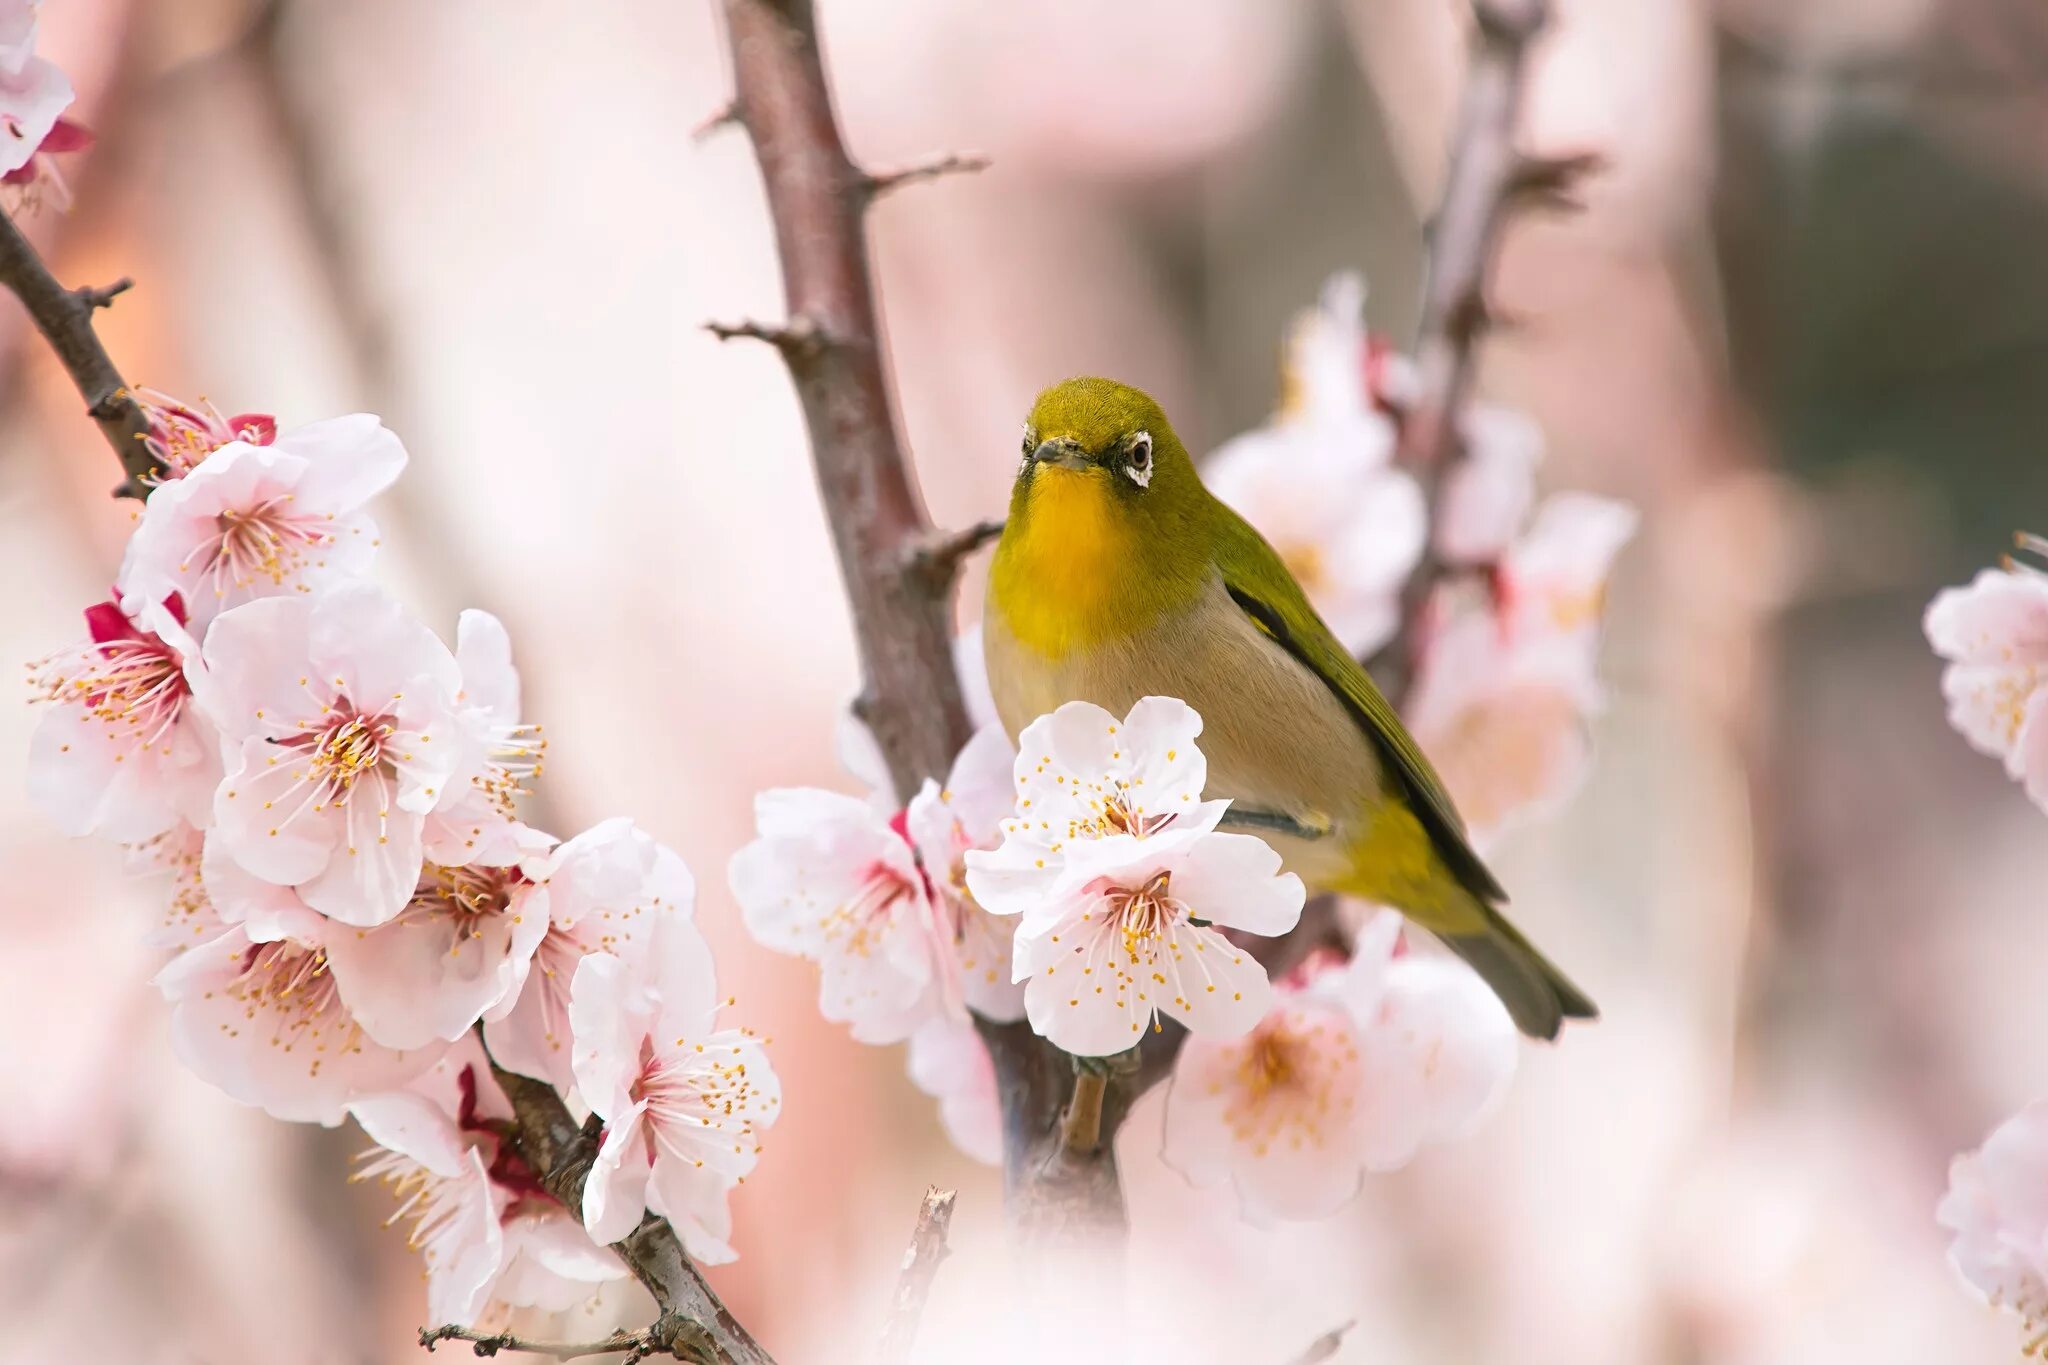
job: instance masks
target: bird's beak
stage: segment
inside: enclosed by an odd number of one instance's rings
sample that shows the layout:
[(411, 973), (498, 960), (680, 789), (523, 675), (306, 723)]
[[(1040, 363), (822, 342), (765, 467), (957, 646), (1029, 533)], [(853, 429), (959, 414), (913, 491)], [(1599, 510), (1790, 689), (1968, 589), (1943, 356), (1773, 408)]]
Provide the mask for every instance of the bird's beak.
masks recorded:
[(1077, 470), (1087, 468), (1089, 461), (1076, 442), (1066, 438), (1054, 438), (1040, 443), (1033, 452), (1032, 459), (1034, 464), (1051, 464), (1068, 469)]

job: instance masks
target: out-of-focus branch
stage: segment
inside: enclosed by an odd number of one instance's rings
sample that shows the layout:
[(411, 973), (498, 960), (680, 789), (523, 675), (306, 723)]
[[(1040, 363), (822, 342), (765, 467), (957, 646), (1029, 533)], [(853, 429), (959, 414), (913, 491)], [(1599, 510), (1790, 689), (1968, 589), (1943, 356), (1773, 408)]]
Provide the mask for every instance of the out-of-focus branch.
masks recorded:
[(1300, 1353), (1289, 1360), (1288, 1365), (1317, 1365), (1333, 1358), (1341, 1347), (1344, 1336), (1355, 1326), (1355, 1322), (1347, 1322), (1321, 1335)]
[(440, 1342), (453, 1340), (470, 1344), (476, 1357), (492, 1357), (507, 1351), (548, 1356), (563, 1361), (598, 1355), (625, 1353), (625, 1365), (642, 1359), (658, 1350), (645, 1333), (616, 1332), (604, 1340), (585, 1343), (556, 1343), (527, 1340), (508, 1332), (484, 1333), (460, 1326), (445, 1325), (419, 1330), (419, 1343), (431, 1353)]
[[(1536, 157), (1517, 150), (1516, 133), (1526, 82), (1529, 51), (1549, 19), (1549, 0), (1474, 0), (1475, 31), (1444, 196), (1429, 231), (1429, 272), (1416, 348), (1417, 394), (1402, 414), (1398, 457), (1420, 480), (1429, 508), (1439, 508), (1444, 481), (1459, 451), (1459, 418), (1473, 380), (1477, 345), (1493, 320), (1487, 300), (1488, 274), (1508, 219), (1518, 208), (1573, 205), (1576, 185), (1600, 163), (1594, 156)], [(1429, 625), (1427, 618), (1433, 589), (1449, 569), (1435, 553), (1432, 537), (1403, 589), (1400, 632), (1374, 661), (1373, 672), (1388, 696), (1399, 703), (1412, 683)]]
[(877, 1365), (902, 1365), (908, 1361), (937, 1270), (949, 1252), (947, 1240), (957, 1192), (930, 1187), (924, 1196), (910, 1245), (906, 1251), (888, 1317), (876, 1355)]
[[(700, 1275), (667, 1221), (650, 1214), (624, 1239), (612, 1245), (661, 1308), (656, 1323), (641, 1334), (653, 1350), (712, 1365), (773, 1365), (772, 1358), (749, 1334)], [(520, 1153), (551, 1195), (580, 1216), (584, 1188), (597, 1148), (597, 1125), (579, 1126), (552, 1085), (493, 1066), (493, 1075), (513, 1105)]]
[[(865, 679), (857, 710), (870, 727), (887, 761), (898, 800), (907, 799), (925, 778), (943, 776), (970, 733), (950, 652), (952, 572), (963, 552), (932, 554), (935, 534), (913, 483), (897, 425), (873, 291), (864, 217), (878, 180), (850, 160), (832, 107), (810, 0), (725, 0), (724, 11), (735, 89), (732, 111), (755, 145), (782, 264), (788, 322), (730, 329), (774, 344), (790, 371), (810, 435), (814, 464), (852, 614)], [(979, 1023), (995, 1063), (1004, 1112), (1008, 1205), (1015, 1224), (1034, 1245), (1122, 1233), (1124, 1212), (1111, 1142), (1083, 1155), (1067, 1151), (1059, 1119), (1073, 1082), (1069, 1060), (1023, 1025)], [(1105, 1105), (1105, 1133), (1114, 1134), (1128, 1084), (1118, 1083)]]
[(116, 496), (146, 497), (152, 479), (163, 469), (147, 442), (149, 423), (94, 332), (93, 315), (132, 285), (127, 279), (102, 288), (67, 289), (54, 278), (30, 243), (11, 220), (0, 213), (0, 285), (19, 298), (87, 403), (87, 413), (95, 420), (127, 476), (115, 490)]

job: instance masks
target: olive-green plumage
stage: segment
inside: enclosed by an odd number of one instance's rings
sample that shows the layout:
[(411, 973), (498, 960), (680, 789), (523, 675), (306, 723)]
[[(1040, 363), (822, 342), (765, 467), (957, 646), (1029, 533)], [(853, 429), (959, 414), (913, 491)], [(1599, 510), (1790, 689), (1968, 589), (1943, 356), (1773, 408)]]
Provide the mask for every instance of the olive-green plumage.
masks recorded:
[(1360, 664), (1339, 645), (1272, 548), (1248, 524), (1208, 493), (1162, 410), (1142, 392), (1110, 380), (1070, 379), (1040, 394), (1030, 414), (1008, 519), (992, 565), (983, 630), (991, 683), (1001, 718), (1013, 737), (1034, 718), (1078, 698), (1122, 714), (1143, 695), (1179, 696), (1203, 716), (1209, 795), (1232, 798), (1232, 813), (1269, 840), (1308, 884), (1395, 906), (1443, 939), (1485, 977), (1525, 1033), (1554, 1038), (1564, 1017), (1593, 1018), (1595, 1007), (1497, 912), (1506, 895), (1466, 841), (1461, 820), (1431, 767)]

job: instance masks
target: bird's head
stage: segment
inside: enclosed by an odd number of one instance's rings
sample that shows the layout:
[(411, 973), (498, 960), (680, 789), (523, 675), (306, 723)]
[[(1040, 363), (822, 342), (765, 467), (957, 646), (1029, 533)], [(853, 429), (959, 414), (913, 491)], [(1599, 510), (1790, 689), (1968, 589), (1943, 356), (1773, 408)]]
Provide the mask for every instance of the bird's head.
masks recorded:
[(1038, 396), (1027, 418), (1011, 513), (1034, 517), (1043, 514), (1144, 524), (1183, 515), (1191, 498), (1200, 498), (1200, 484), (1189, 456), (1158, 403), (1138, 389), (1102, 378), (1075, 378), (1050, 387)]

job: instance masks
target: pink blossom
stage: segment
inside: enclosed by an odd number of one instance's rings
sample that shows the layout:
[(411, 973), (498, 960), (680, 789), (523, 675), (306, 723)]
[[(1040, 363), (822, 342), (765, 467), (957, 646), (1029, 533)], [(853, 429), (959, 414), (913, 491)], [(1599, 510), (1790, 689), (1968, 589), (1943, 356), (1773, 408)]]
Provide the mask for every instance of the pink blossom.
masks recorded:
[(238, 865), (267, 882), (296, 888), (312, 908), (343, 923), (366, 927), (389, 921), (409, 903), (422, 876), (424, 818), (466, 789), (480, 744), (455, 703), (462, 682), (454, 659), (432, 633), (374, 587), (354, 583), (311, 598), (267, 598), (230, 611), (213, 624), (204, 650), (210, 677), (207, 706), (228, 743), (227, 773), (214, 799), (215, 835)]
[(274, 444), (279, 430), (274, 416), (250, 412), (227, 417), (205, 399), (190, 403), (154, 389), (138, 387), (131, 392), (148, 421), (149, 434), (145, 444), (163, 468), (160, 480), (176, 480), (191, 472), (216, 450), (236, 442), (257, 446)]
[(86, 609), (89, 638), (34, 665), (31, 680), (48, 707), (32, 742), (28, 765), (29, 794), (67, 834), (99, 833), (128, 843), (150, 839), (183, 824), (210, 824), (212, 793), (222, 774), (216, 729), (194, 701), (194, 682), (203, 671), (198, 647), (186, 631), (182, 601), (174, 592), (157, 602), (137, 602), (129, 612), (110, 600)]
[[(1994, 1306), (2015, 1314), (2029, 1334), (2048, 1332), (2048, 1101), (2035, 1101), (1996, 1128), (1979, 1150), (1957, 1157), (1951, 1165), (1949, 1189), (1936, 1211), (1937, 1222), (1955, 1235), (1949, 1258), (1963, 1278)], [(2026, 1349), (2032, 1355), (2039, 1338)]]
[(0, 7), (0, 173), (11, 173), (26, 165), (55, 128), (60, 114), (73, 102), (74, 94), (70, 81), (55, 65), (35, 54), (37, 14), (33, 0), (6, 0)]
[(1002, 841), (1002, 821), (1012, 813), (1015, 751), (999, 722), (989, 724), (976, 734), (957, 756), (944, 787), (928, 779), (905, 811), (903, 826), (912, 843), (939, 913), (941, 976), (948, 1002), (962, 1004), (986, 1018), (1009, 1022), (1023, 1017), (1023, 990), (1008, 979), (1016, 919), (988, 914), (967, 890), (965, 854), (972, 849), (993, 849)]
[(1542, 459), (1544, 442), (1541, 429), (1523, 413), (1504, 408), (1474, 404), (1461, 415), (1462, 456), (1447, 473), (1435, 532), (1438, 552), (1452, 564), (1489, 564), (1501, 558), (1520, 530), (1535, 499), (1535, 467)]
[(305, 593), (359, 576), (374, 556), (378, 531), (363, 506), (395, 480), (407, 461), (398, 439), (371, 415), (359, 414), (316, 423), (278, 435), (273, 443), (260, 445), (237, 439), (210, 453), (185, 475), (159, 484), (150, 494), (118, 577), (125, 598), (181, 592), (201, 628), (217, 614), (262, 597)]
[(690, 921), (670, 914), (635, 945), (636, 959), (594, 952), (577, 965), (570, 1006), (577, 1090), (606, 1125), (599, 1152), (585, 1187), (583, 1218), (592, 1235), (604, 1243), (618, 1240), (634, 1229), (647, 1209), (671, 1220), (693, 1258), (713, 1264), (734, 1260), (728, 1194), (755, 1166), (761, 1134), (780, 1113), (780, 1086), (761, 1043), (750, 1030), (716, 1028), (718, 1000), (709, 950)]
[(356, 1100), (348, 1110), (378, 1146), (367, 1153), (353, 1180), (382, 1182), (399, 1205), (386, 1224), (410, 1221), (409, 1244), (421, 1251), (428, 1272), (428, 1322), (472, 1325), (494, 1304), (564, 1311), (588, 1299), (599, 1285), (622, 1278), (627, 1271), (616, 1255), (592, 1240), (576, 1215), (553, 1197), (499, 1131), (513, 1113), (473, 1038), (454, 1049), (406, 1089)]
[(579, 962), (589, 954), (603, 952), (636, 959), (653, 924), (669, 916), (689, 920), (694, 908), (695, 881), (680, 857), (623, 817), (606, 821), (559, 846), (545, 864), (528, 874), (546, 887), (545, 927), (509, 1009), (489, 1011), (484, 1034), (494, 1059), (505, 1069), (548, 1081), (566, 1092), (575, 1084), (569, 1015), (571, 989)]
[(1420, 554), (1427, 534), (1427, 517), (1420, 488), (1408, 474), (1392, 465), (1397, 432), (1367, 386), (1369, 346), (1362, 316), (1365, 286), (1356, 275), (1338, 275), (1325, 286), (1319, 305), (1298, 317), (1288, 339), (1281, 409), (1269, 425), (1241, 435), (1218, 449), (1203, 466), (1204, 481), (1214, 494), (1242, 515), (1270, 542), (1339, 639), (1354, 653), (1365, 654), (1387, 641), (1399, 622), (1399, 590)]
[(1981, 571), (1967, 587), (1943, 590), (1926, 611), (1924, 629), (1936, 652), (1949, 663), (1941, 681), (1951, 724), (1979, 751), (2002, 760), (2009, 777), (2024, 782), (2031, 799), (2048, 810), (2048, 706), (2048, 574), (2016, 562), (2006, 569)]
[(124, 865), (132, 875), (162, 883), (158, 898), (164, 909), (160, 922), (145, 934), (145, 941), (152, 947), (181, 951), (218, 934), (228, 926), (211, 899), (202, 873), (205, 832), (192, 825), (180, 823), (168, 831), (128, 846)]
[(95, 141), (94, 135), (82, 125), (60, 115), (23, 164), (0, 176), (0, 184), (7, 187), (16, 213), (33, 210), (46, 204), (60, 212), (68, 211), (73, 201), (71, 188), (56, 157), (89, 149)]
[(1314, 963), (1284, 986), (1271, 1009), (1248, 1034), (1238, 1039), (1190, 1038), (1177, 1059), (1166, 1112), (1164, 1158), (1197, 1185), (1232, 1185), (1246, 1219), (1256, 1223), (1326, 1217), (1356, 1194), (1365, 1173), (1404, 1166), (1423, 1146), (1466, 1137), (1495, 1108), (1517, 1063), (1516, 1034), (1503, 1008), (1471, 970), (1448, 956), (1405, 953), (1400, 916), (1388, 910), (1368, 923), (1348, 965), (1319, 969)]
[(303, 909), (228, 927), (216, 938), (184, 952), (161, 971), (155, 981), (173, 1007), (172, 1040), (179, 1057), (199, 1075), (242, 1103), (259, 1106), (278, 1119), (336, 1124), (351, 1100), (404, 1085), (435, 1061), (440, 1047), (402, 1053), (371, 1041), (347, 1009), (327, 964), (325, 941), (335, 925)]
[(943, 1015), (925, 1023), (910, 1037), (907, 1061), (909, 1078), (919, 1090), (939, 1102), (942, 1126), (956, 1148), (978, 1162), (999, 1166), (1003, 1155), (1002, 1120), (993, 1060), (971, 1021)]
[(1020, 917), (1013, 954), (1013, 979), (1026, 982), (1026, 1014), (1035, 1031), (1076, 1056), (1112, 1055), (1132, 1048), (1159, 1013), (1173, 1016), (1197, 1034), (1235, 1038), (1252, 1028), (1266, 1012), (1272, 994), (1263, 966), (1219, 932), (1224, 927), (1267, 936), (1285, 933), (1297, 922), (1305, 895), (1299, 878), (1281, 872), (1279, 855), (1258, 838), (1214, 831), (1227, 803), (1199, 800), (1207, 768), (1195, 743), (1201, 717), (1175, 698), (1143, 698), (1122, 721), (1089, 703), (1073, 702), (1025, 727), (1014, 772), (1018, 809), (998, 850), (966, 852), (967, 886), (987, 911)]
[(547, 866), (552, 839), (510, 821), (513, 831), (486, 855), (458, 867), (427, 862), (412, 898), (393, 920), (373, 927), (337, 928), (326, 937), (329, 961), (348, 1007), (371, 1037), (392, 1048), (417, 1048), (457, 1040), (482, 1020), (503, 1018), (514, 1008), (550, 920)]
[(869, 1043), (899, 1042), (944, 1008), (947, 975), (940, 945), (951, 936), (900, 819), (891, 820), (860, 799), (819, 789), (781, 789), (761, 793), (755, 800), (757, 838), (740, 849), (729, 864), (729, 882), (751, 936), (770, 949), (815, 961), (820, 967), (819, 1009), (827, 1019), (850, 1024), (854, 1038)]
[(1499, 567), (1494, 598), (1487, 601), (1442, 599), (1408, 706), (1407, 722), (1439, 771), (1478, 838), (1491, 839), (1515, 822), (1550, 810), (1574, 792), (1590, 762), (1588, 719), (1604, 705), (1605, 694), (1596, 669), (1608, 565), (1634, 528), (1635, 514), (1624, 505), (1579, 494), (1549, 499), (1525, 535), (1511, 546)]

